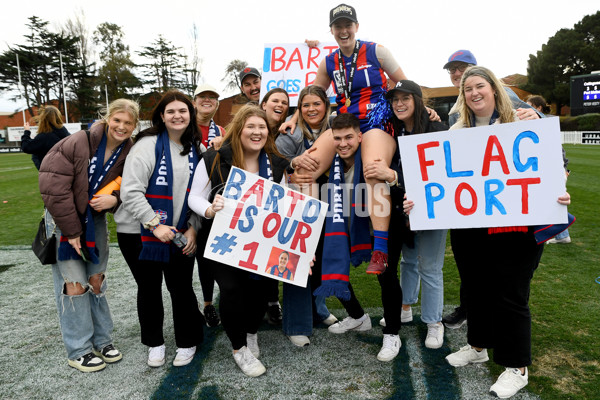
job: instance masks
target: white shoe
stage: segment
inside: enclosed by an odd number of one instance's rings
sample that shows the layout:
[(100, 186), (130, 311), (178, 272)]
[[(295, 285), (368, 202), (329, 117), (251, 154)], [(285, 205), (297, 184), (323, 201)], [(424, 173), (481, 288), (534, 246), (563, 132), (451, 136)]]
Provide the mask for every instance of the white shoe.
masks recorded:
[(337, 322), (338, 322), (338, 320), (334, 315), (330, 313), (328, 317), (322, 321), (325, 325), (330, 326)]
[(412, 307), (408, 307), (410, 308), (408, 310), (404, 310), (404, 308), (401, 309), (401, 322), (404, 323), (408, 323), (413, 321)]
[(381, 349), (376, 358), (380, 361), (387, 362), (392, 360), (398, 355), (401, 345), (401, 341), (399, 335), (387, 334), (383, 334), (383, 344)]
[(368, 314), (364, 314), (361, 318), (357, 319), (350, 317), (346, 317), (343, 321), (335, 323), (328, 327), (329, 332), (333, 333), (340, 334), (344, 333), (348, 331), (364, 331), (372, 329), (371, 321)]
[(427, 324), (428, 332), (425, 341), (425, 347), (432, 349), (436, 349), (440, 348), (443, 344), (444, 340), (444, 328), (443, 323), (439, 322), (437, 323)]
[(547, 241), (546, 242), (546, 243), (551, 244), (566, 244), (571, 243), (571, 239), (569, 235), (568, 237), (560, 239), (552, 238)]
[(496, 382), (490, 387), (490, 392), (501, 398), (507, 398), (511, 397), (528, 384), (528, 371), (525, 367), (525, 373), (523, 376), (518, 368), (506, 368), (506, 370), (501, 374)]
[(244, 346), (233, 354), (234, 359), (236, 363), (245, 375), (252, 377), (256, 377), (261, 375), (266, 372), (266, 368), (264, 366), (252, 353), (246, 346)]
[(381, 318), (379, 322), (379, 325), (383, 327), (386, 327), (386, 323), (385, 318)]
[(310, 344), (310, 340), (307, 336), (301, 335), (290, 335), (292, 336), (288, 336), (291, 342), (295, 345), (299, 347), (302, 347), (307, 346)]
[(163, 343), (163, 345), (149, 348), (149, 353), (147, 363), (150, 367), (159, 367), (165, 364), (165, 357), (166, 347)]
[(458, 351), (446, 356), (446, 360), (447, 360), (449, 364), (455, 367), (459, 367), (467, 365), (471, 363), (480, 363), (488, 361), (489, 359), (486, 348), (481, 351), (477, 351), (469, 345), (466, 345)]
[(257, 340), (257, 334), (253, 334), (247, 333), (247, 337), (246, 339), (247, 343), (246, 347), (250, 350), (254, 357), (258, 359), (260, 355), (260, 352)]
[(194, 357), (196, 350), (196, 346), (188, 348), (177, 348), (176, 352), (176, 356), (173, 362), (173, 366), (184, 366), (190, 363)]

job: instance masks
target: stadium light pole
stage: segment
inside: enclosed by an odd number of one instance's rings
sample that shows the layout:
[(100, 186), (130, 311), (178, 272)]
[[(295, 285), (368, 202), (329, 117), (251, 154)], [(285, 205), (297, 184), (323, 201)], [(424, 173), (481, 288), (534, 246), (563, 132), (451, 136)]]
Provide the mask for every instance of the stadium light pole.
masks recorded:
[(63, 94), (64, 109), (65, 113), (66, 123), (69, 124), (68, 110), (67, 109), (66, 95), (64, 83), (63, 65), (62, 58), (62, 52), (59, 52), (60, 67), (61, 79)]
[[(19, 91), (21, 90), (22, 84), (21, 79), (20, 66), (18, 53), (15, 53), (16, 55), (17, 70), (18, 70)], [(24, 108), (22, 111), (23, 123), (24, 126), (26, 122)]]

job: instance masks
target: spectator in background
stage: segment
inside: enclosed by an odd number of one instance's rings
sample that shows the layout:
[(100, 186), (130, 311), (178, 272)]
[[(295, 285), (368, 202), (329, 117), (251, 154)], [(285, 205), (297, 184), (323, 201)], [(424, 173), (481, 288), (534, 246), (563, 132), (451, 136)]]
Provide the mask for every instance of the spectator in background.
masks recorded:
[(32, 154), (32, 160), (38, 171), (42, 161), (50, 149), (57, 143), (69, 135), (68, 131), (64, 126), (62, 122), (62, 116), (58, 108), (51, 106), (40, 107), (39, 115), (33, 119), (38, 122), (38, 131), (36, 137), (32, 139), (31, 136), (30, 126), (27, 121), (24, 126), (25, 130), (21, 138), (21, 150), (25, 153)]
[(257, 105), (260, 99), (261, 81), (261, 75), (257, 69), (252, 67), (246, 67), (240, 72), (239, 77), (239, 82), (240, 80), (242, 94), (247, 98), (249, 102), (255, 102)]
[[(202, 84), (196, 88), (194, 96), (194, 106), (196, 110), (196, 116), (198, 128), (201, 138), (202, 144), (206, 149), (214, 145), (218, 150), (225, 135), (225, 129), (214, 122), (213, 118), (219, 107), (219, 94), (213, 86), (206, 84)], [(204, 303), (204, 307), (203, 311), (206, 323), (208, 327), (217, 327), (220, 323), (220, 318), (213, 304), (213, 297), (215, 281), (210, 270), (204, 261), (203, 256), (209, 231), (205, 229), (200, 229), (197, 235), (197, 246), (196, 257), (198, 265), (198, 274), (202, 289)]]

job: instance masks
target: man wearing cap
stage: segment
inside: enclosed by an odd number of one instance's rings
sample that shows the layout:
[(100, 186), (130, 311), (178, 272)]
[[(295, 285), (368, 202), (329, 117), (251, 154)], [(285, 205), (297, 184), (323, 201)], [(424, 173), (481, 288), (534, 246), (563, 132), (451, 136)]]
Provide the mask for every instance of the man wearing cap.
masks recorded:
[[(442, 67), (448, 71), (452, 84), (459, 89), (462, 76), (467, 67), (477, 64), (476, 57), (468, 50), (457, 50), (448, 58), (448, 62)], [(512, 102), (513, 107), (517, 112), (517, 116), (521, 120), (527, 120), (545, 118), (544, 114), (536, 111), (533, 107), (521, 100), (513, 90), (506, 86), (504, 87)], [(449, 112), (449, 126), (451, 127), (458, 119), (459, 114), (457, 104), (455, 104)]]
[[(468, 50), (458, 50), (451, 54), (443, 68), (448, 71), (452, 84), (459, 89), (463, 74), (468, 67), (478, 64), (474, 54)], [(543, 113), (537, 111), (532, 107), (520, 99), (512, 89), (505, 87), (504, 88), (512, 102), (513, 107), (517, 112), (517, 116), (522, 120), (536, 119), (546, 117)], [(460, 294), (460, 304), (453, 312), (442, 319), (445, 326), (451, 329), (458, 329), (466, 323), (466, 302), (467, 300), (461, 283)], [(455, 103), (449, 113), (449, 126), (452, 127), (458, 119), (459, 115), (459, 104)], [(460, 265), (457, 264), (458, 269), (460, 274)]]
[(252, 67), (246, 67), (240, 72), (239, 77), (241, 88), (242, 94), (244, 94), (249, 101), (258, 103), (260, 98), (261, 80), (261, 75), (257, 69)]

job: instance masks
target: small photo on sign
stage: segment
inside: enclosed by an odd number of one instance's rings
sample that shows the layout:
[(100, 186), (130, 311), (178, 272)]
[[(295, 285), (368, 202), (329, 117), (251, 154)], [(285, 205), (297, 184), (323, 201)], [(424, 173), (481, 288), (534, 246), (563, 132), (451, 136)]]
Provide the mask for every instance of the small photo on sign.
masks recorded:
[(294, 276), (300, 256), (274, 246), (271, 251), (265, 272), (272, 275), (292, 281), (294, 280)]

